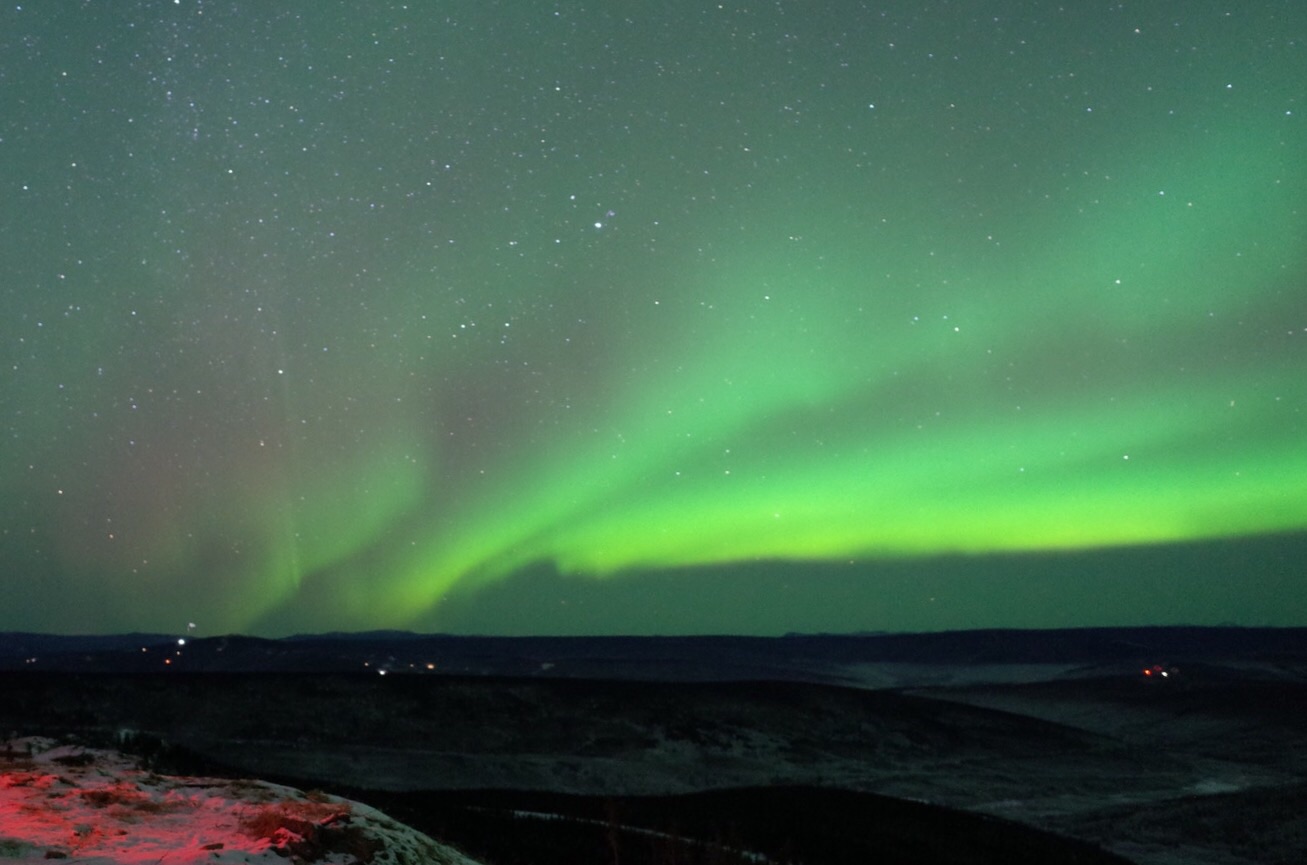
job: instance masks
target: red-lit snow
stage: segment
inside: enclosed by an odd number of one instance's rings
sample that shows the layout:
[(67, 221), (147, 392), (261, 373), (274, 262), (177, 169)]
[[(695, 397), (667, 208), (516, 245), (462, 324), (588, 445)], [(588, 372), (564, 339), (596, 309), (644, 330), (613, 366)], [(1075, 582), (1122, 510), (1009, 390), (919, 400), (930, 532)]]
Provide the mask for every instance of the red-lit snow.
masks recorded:
[(380, 865), (477, 865), (473, 861), (365, 805), (325, 794), (307, 794), (292, 788), (259, 781), (166, 776), (138, 769), (131, 759), (115, 752), (57, 744), (47, 739), (29, 738), (0, 743), (0, 861), (66, 860), (84, 865), (221, 865), (225, 863), (376, 863)]

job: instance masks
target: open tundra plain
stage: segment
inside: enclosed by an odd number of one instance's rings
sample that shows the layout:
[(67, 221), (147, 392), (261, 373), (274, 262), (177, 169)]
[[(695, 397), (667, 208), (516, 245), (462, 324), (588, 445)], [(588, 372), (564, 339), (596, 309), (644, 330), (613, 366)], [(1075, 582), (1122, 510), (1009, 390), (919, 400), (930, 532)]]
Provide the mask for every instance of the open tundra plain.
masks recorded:
[(395, 634), (271, 641), (227, 637), (189, 642), (140, 636), (88, 643), (5, 636), (0, 731), (120, 744), (160, 771), (220, 772), (349, 794), (489, 863), (568, 861), (864, 861), (874, 852), (902, 862), (1059, 861), (1221, 865), (1307, 862), (1307, 636), (1302, 631), (1233, 629), (1105, 629), (1101, 630), (838, 637), (535, 640), (431, 638)]

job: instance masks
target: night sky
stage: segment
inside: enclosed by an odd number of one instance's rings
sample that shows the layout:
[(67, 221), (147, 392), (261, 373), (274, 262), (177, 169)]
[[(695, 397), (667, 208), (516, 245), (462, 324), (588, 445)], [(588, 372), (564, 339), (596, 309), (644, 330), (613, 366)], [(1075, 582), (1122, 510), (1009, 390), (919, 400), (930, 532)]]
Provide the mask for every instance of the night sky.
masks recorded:
[(0, 630), (293, 633), (384, 628), (492, 633), (757, 633), (1132, 624), (1307, 625), (1307, 3), (1296, 0), (1153, 2), (456, 2), (85, 2), (30, 0), (0, 10)]

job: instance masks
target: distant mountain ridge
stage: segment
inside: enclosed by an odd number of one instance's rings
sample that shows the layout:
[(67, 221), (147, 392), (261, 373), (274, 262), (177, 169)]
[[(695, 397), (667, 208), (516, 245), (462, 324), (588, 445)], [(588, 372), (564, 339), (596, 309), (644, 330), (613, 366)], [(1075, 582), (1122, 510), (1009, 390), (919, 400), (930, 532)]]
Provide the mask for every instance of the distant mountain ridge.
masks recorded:
[(662, 680), (800, 679), (835, 682), (847, 679), (850, 671), (869, 665), (1053, 666), (1090, 668), (1213, 659), (1259, 661), (1302, 659), (1307, 653), (1307, 628), (1143, 627), (1045, 630), (985, 630), (904, 634), (795, 634), (777, 637), (697, 636), (499, 637), (419, 634), (393, 631), (300, 635), (279, 639), (234, 635), (198, 638), (163, 634), (72, 636), (0, 632), (0, 670), (103, 672), (336, 672), (569, 677)]

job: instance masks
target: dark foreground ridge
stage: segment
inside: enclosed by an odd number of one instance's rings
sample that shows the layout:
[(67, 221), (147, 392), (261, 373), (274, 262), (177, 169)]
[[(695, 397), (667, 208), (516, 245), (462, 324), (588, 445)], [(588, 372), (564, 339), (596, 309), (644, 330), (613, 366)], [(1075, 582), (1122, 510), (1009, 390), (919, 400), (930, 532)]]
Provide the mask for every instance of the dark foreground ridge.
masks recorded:
[[(546, 640), (361, 635), (288, 640), (133, 638), (77, 646), (10, 635), (4, 644), (43, 652), (0, 672), (0, 731), (128, 746), (161, 772), (221, 772), (343, 793), (370, 803), (490, 862), (828, 862), (1115, 861), (1241, 865), (1307, 861), (1307, 724), (1307, 643), (1302, 630), (1218, 629), (1089, 629), (1069, 632), (984, 632), (906, 636)], [(990, 859), (965, 859), (974, 850), (991, 850)]]
[(579, 861), (654, 865), (658, 863), (739, 863), (822, 863), (826, 865), (920, 865), (986, 865), (1000, 862), (1009, 865), (1129, 865), (1129, 861), (1096, 846), (1003, 820), (938, 806), (853, 791), (803, 786), (777, 786), (760, 788), (718, 790), (679, 796), (603, 797), (512, 791), (437, 792), (399, 796), (359, 792), (385, 811), (487, 862), (573, 865)]

